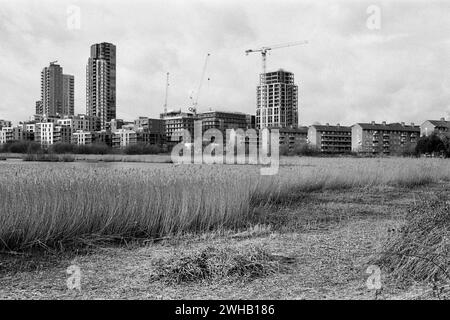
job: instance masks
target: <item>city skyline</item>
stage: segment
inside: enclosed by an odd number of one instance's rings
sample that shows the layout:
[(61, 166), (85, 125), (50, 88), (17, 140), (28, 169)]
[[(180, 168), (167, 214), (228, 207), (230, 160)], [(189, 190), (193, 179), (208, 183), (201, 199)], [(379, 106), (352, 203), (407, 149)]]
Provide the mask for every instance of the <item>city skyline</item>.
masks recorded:
[[(268, 72), (282, 68), (295, 74), (299, 88), (299, 125), (312, 124), (316, 122), (349, 124), (368, 121), (415, 122), (430, 118), (449, 117), (449, 39), (440, 31), (447, 25), (446, 12), (450, 12), (450, 6), (445, 3), (435, 6), (422, 2), (407, 6), (380, 1), (381, 27), (378, 31), (367, 28), (369, 2), (356, 3), (327, 1), (319, 4), (309, 1), (294, 2), (284, 1), (273, 9), (281, 18), (272, 24), (267, 18), (273, 12), (263, 7), (271, 4), (270, 0), (257, 5), (251, 1), (223, 3), (194, 1), (187, 4), (174, 2), (165, 7), (163, 2), (155, 1), (148, 3), (134, 1), (129, 5), (113, 0), (107, 9), (101, 2), (48, 2), (41, 4), (25, 1), (31, 10), (24, 10), (7, 3), (1, 6), (0, 32), (6, 41), (0, 52), (3, 58), (0, 87), (4, 95), (0, 108), (0, 118), (11, 120), (15, 123), (28, 119), (35, 108), (35, 101), (39, 94), (39, 70), (50, 61), (58, 60), (66, 72), (75, 76), (75, 113), (85, 113), (85, 65), (92, 43), (109, 42), (118, 46), (117, 67), (117, 118), (131, 119), (141, 116), (157, 117), (163, 111), (166, 71), (171, 72), (168, 109), (187, 108), (190, 103), (189, 96), (198, 86), (205, 52), (212, 52), (206, 75), (210, 80), (204, 83), (199, 102), (199, 111), (214, 109), (255, 113), (256, 99), (254, 92), (260, 75), (260, 58), (256, 55), (246, 57), (244, 51), (250, 48), (302, 39), (309, 39), (309, 45), (275, 51), (268, 56)], [(67, 9), (71, 4), (80, 7), (81, 29), (70, 30), (67, 26)], [(135, 13), (135, 19), (121, 18), (122, 14), (130, 16), (129, 12)], [(19, 40), (12, 37), (19, 29), (22, 35)], [(421, 21), (417, 21), (416, 11), (422, 11)], [(20, 84), (30, 89), (23, 93)], [(26, 12), (38, 12), (35, 17)]]

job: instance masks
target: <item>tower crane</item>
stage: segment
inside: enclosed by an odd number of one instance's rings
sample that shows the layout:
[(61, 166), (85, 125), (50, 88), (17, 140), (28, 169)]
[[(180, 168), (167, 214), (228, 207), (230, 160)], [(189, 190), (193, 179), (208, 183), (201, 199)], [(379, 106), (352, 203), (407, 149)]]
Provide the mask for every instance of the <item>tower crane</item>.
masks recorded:
[[(193, 100), (192, 108), (191, 106), (188, 111), (192, 111), (195, 115), (197, 111), (197, 107), (200, 93), (203, 83), (203, 81), (206, 71), (208, 62), (210, 55), (210, 53), (208, 53), (205, 59), (204, 65), (203, 67), (199, 85), (197, 90), (195, 100)], [(192, 95), (190, 98), (193, 99)]]
[(261, 79), (260, 78), (261, 85), (265, 84), (266, 72), (266, 56), (268, 51), (276, 49), (294, 46), (306, 44), (309, 42), (305, 40), (306, 41), (300, 41), (281, 44), (268, 46), (265, 46), (258, 49), (250, 49), (245, 51), (246, 55), (250, 53), (259, 52), (261, 52), (262, 60), (262, 73), (263, 75)]
[(166, 89), (165, 96), (164, 111), (165, 115), (167, 112), (167, 106), (168, 96), (169, 80), (169, 72), (167, 72), (166, 77)]

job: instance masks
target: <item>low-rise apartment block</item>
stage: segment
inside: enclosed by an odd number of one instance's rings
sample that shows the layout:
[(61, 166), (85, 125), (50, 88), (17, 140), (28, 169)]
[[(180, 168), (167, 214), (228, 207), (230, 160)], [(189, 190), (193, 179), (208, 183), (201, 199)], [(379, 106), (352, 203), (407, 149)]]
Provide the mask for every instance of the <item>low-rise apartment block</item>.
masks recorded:
[(7, 120), (4, 120), (0, 119), (0, 129), (2, 129), (4, 127), (12, 127), (12, 122)]
[(280, 146), (287, 145), (289, 148), (289, 150), (293, 150), (294, 146), (300, 144), (307, 143), (308, 139), (308, 127), (299, 127), (297, 128), (279, 128), (279, 130)]
[(81, 130), (82, 131), (89, 131), (93, 132), (98, 130), (99, 126), (99, 121), (97, 117), (89, 116), (83, 114), (79, 114), (76, 116), (68, 116), (64, 118), (60, 119), (57, 120), (57, 124), (63, 126), (67, 126), (71, 127), (73, 132)]
[(11, 126), (7, 127), (2, 127), (0, 131), (0, 144), (17, 141), (23, 140), (23, 130), (21, 126), (16, 126), (14, 127)]
[(365, 154), (401, 155), (406, 152), (409, 152), (415, 148), (418, 139), (420, 135), (420, 127), (413, 124), (407, 125), (404, 123), (392, 123), (388, 124), (385, 122), (378, 124), (374, 122), (370, 123), (358, 123), (352, 126), (352, 151)]
[(72, 133), (72, 143), (78, 145), (88, 145), (92, 144), (93, 140), (93, 136), (92, 132), (88, 131), (78, 130)]
[(203, 132), (213, 128), (221, 131), (224, 136), (227, 129), (249, 129), (249, 122), (253, 121), (246, 116), (248, 115), (244, 113), (234, 112), (210, 111), (199, 113), (196, 120), (202, 120), (202, 128)]
[(166, 113), (161, 114), (161, 119), (165, 120), (164, 121), (165, 127), (165, 132), (166, 138), (168, 143), (172, 143), (173, 144), (178, 142), (182, 140), (182, 133), (184, 129), (188, 130), (193, 138), (194, 131), (194, 121), (196, 118), (193, 113), (180, 112), (182, 111), (178, 110), (180, 111), (170, 111)]
[(432, 133), (443, 134), (449, 134), (450, 132), (450, 121), (446, 121), (445, 117), (440, 119), (441, 120), (428, 120), (423, 123), (420, 127), (420, 132), (421, 136), (428, 136), (432, 134)]
[(36, 125), (37, 124), (33, 123), (26, 122), (22, 124), (23, 132), (23, 140), (28, 141), (34, 141), (35, 139), (35, 135)]
[(92, 141), (93, 143), (104, 144), (111, 146), (112, 144), (112, 135), (111, 131), (107, 130), (101, 130), (93, 133), (93, 137)]
[(308, 141), (311, 146), (324, 153), (347, 153), (351, 152), (352, 144), (352, 131), (351, 127), (345, 126), (341, 126), (340, 124), (334, 125), (325, 124), (327, 125), (313, 125), (309, 127), (308, 132)]
[(112, 147), (115, 148), (123, 148), (128, 146), (129, 145), (136, 144), (137, 142), (137, 135), (135, 131), (131, 130), (124, 129), (120, 129), (112, 133)]

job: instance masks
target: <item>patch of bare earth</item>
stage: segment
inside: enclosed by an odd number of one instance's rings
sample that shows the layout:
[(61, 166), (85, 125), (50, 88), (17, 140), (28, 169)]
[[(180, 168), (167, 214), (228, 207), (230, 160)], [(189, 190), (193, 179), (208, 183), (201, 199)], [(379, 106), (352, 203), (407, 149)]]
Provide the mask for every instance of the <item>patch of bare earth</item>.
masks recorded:
[[(449, 183), (412, 189), (386, 188), (315, 192), (308, 194), (301, 202), (285, 207), (263, 208), (258, 226), (239, 232), (212, 233), (199, 236), (184, 237), (147, 245), (111, 246), (95, 248), (88, 254), (65, 256), (48, 263), (31, 262), (27, 264), (17, 257), (1, 256), (0, 269), (0, 299), (252, 299), (375, 299), (375, 293), (367, 289), (366, 282), (369, 276), (366, 271), (381, 244), (402, 222), (403, 217), (410, 206), (428, 194), (449, 189)], [(175, 284), (169, 284), (154, 277), (158, 261), (197, 252), (209, 247), (221, 249), (233, 248), (240, 249), (255, 246), (262, 248), (267, 252), (292, 259), (288, 271), (279, 272), (247, 281), (225, 279), (204, 280)], [(422, 286), (400, 289), (390, 283), (388, 275), (382, 274), (383, 289), (377, 299), (407, 299), (428, 298), (429, 288)], [(69, 276), (65, 270), (73, 263), (81, 268), (81, 291), (68, 290), (66, 283)]]

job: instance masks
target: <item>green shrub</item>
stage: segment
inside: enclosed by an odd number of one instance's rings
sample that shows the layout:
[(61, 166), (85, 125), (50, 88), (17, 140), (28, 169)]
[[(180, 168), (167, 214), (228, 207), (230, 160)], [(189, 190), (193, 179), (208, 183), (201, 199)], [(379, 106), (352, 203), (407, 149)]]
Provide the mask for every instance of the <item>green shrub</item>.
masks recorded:
[(416, 154), (420, 155), (423, 154), (438, 154), (450, 157), (450, 139), (448, 135), (439, 135), (436, 133), (434, 133), (429, 136), (424, 136), (420, 137), (417, 143), (415, 150)]
[(53, 153), (60, 154), (74, 153), (77, 146), (72, 144), (66, 143), (57, 143), (50, 146), (49, 151)]
[(52, 162), (58, 162), (61, 160), (60, 159), (57, 155), (50, 153), (38, 153), (32, 154), (34, 153), (28, 153), (28, 154), (24, 156), (23, 161), (33, 161)]
[(9, 142), (1, 146), (1, 152), (8, 153), (34, 153), (42, 151), (41, 145), (38, 143), (31, 141), (16, 141), (12, 142)]
[(109, 154), (113, 153), (113, 152), (112, 148), (107, 145), (103, 143), (93, 143), (95, 144), (87, 145), (79, 145), (74, 148), (74, 153), (81, 154), (101, 154), (101, 155), (105, 154)]

